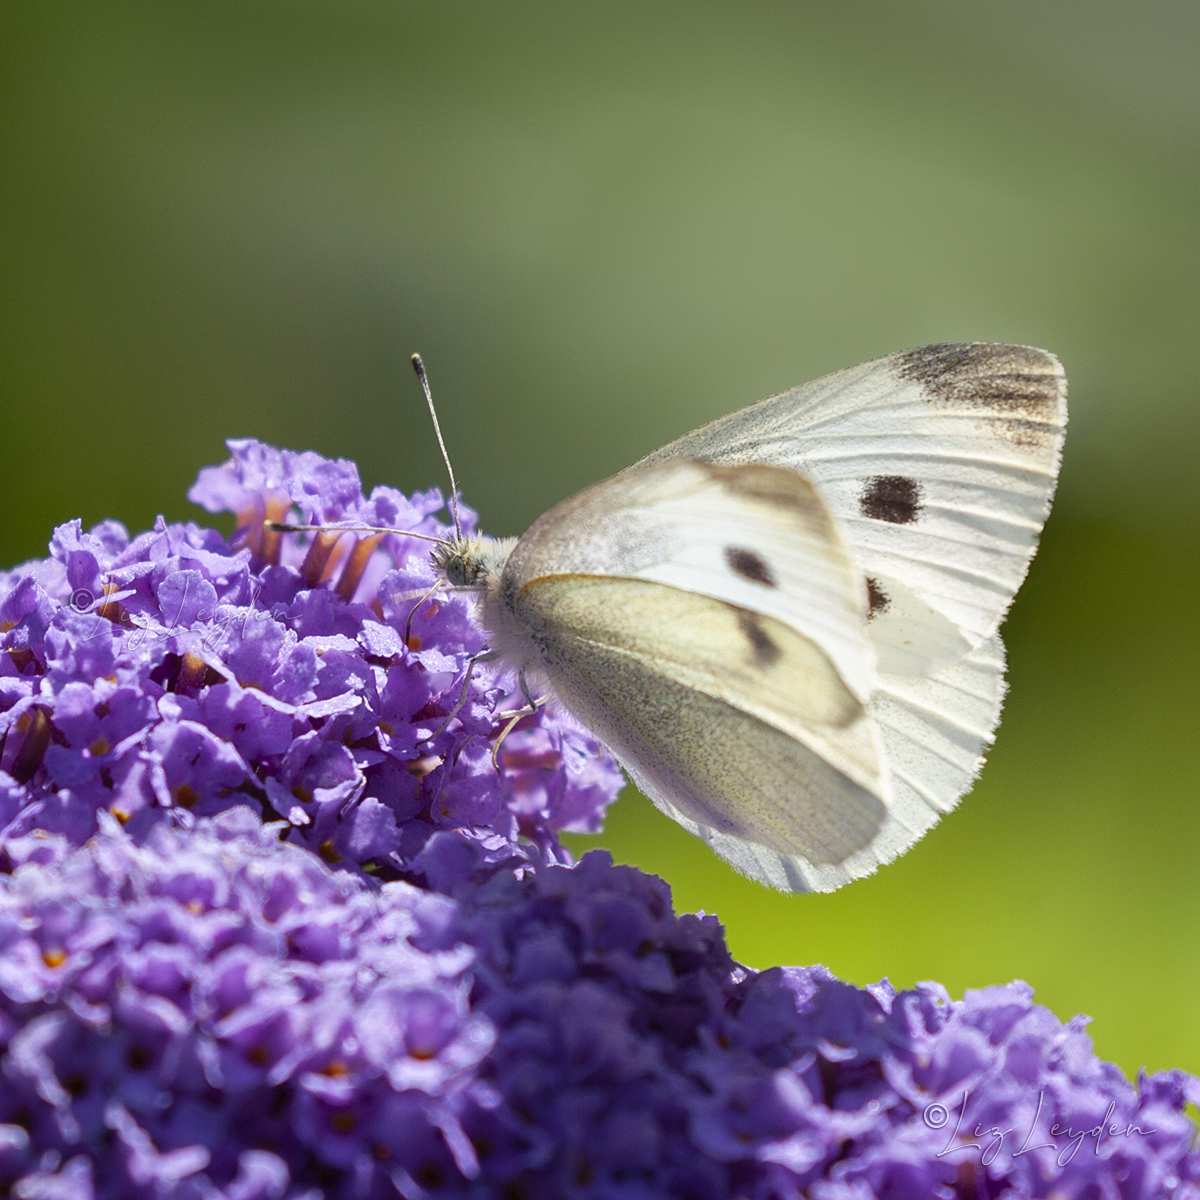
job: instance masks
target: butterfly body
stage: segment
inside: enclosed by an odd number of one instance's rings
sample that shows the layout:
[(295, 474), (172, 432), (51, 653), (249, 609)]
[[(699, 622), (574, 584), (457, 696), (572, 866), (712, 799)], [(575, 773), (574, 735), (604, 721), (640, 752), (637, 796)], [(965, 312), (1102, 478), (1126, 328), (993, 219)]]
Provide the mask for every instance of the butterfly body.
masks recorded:
[(919, 838), (970, 787), (997, 721), (1003, 690), (1003, 649), (995, 632), (1032, 556), (1054, 483), (1065, 416), (1065, 378), (1053, 355), (1023, 347), (975, 344), (919, 348), (851, 368), (715, 421), (552, 508), (515, 543), (460, 543), (438, 553), (447, 578), (483, 592), (483, 618), (500, 659), (550, 693), (611, 748), (641, 791), (745, 874), (783, 890), (829, 890), (875, 869)]

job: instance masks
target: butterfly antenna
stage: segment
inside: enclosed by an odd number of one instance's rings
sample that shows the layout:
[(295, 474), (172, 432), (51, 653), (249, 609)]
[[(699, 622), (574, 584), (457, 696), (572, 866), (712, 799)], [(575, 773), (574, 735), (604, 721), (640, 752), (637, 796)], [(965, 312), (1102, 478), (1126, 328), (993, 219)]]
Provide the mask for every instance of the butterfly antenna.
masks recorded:
[(406, 530), (383, 526), (359, 525), (329, 523), (325, 524), (301, 524), (281, 522), (268, 520), (263, 522), (263, 526), (267, 531), (277, 533), (291, 533), (308, 532), (331, 533), (358, 532), (382, 534), (388, 534), (428, 541), (444, 546), (450, 545), (446, 539)]
[(457, 502), (457, 487), (449, 457), (444, 442), (433, 401), (430, 387), (423, 362), (419, 354), (413, 354), (411, 361), (423, 389), (440, 449), (448, 474), (451, 488), (450, 507), (457, 537), (461, 540), (462, 534)]

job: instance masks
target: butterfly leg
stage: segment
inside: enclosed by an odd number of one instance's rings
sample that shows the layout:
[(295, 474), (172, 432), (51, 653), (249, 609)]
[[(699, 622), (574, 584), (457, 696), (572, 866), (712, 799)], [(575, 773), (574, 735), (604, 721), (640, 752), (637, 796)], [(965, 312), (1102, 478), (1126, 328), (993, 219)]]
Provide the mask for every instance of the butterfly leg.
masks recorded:
[(469, 686), (476, 664), (495, 660), (499, 655), (494, 651), (486, 650), (474, 656), (469, 660), (463, 682), (458, 699), (453, 707), (440, 726), (423, 741), (430, 741), (444, 731), (465, 705), (467, 699)]
[(442, 585), (444, 581), (440, 577), (434, 584), (416, 603), (410, 611), (406, 620), (404, 638), (405, 645), (411, 645), (411, 630), (414, 617), (418, 611)]
[(438, 792), (431, 806), (436, 805), (440, 802), (451, 773), (462, 752), (476, 735), (470, 734), (459, 744), (453, 750), (443, 764), (444, 768)]
[(526, 716), (531, 715), (547, 703), (549, 697), (545, 696), (535, 699), (530, 692), (524, 671), (520, 671), (518, 678), (519, 686), (526, 703), (523, 708), (494, 714), (499, 718), (509, 718), (507, 723), (496, 740), (492, 754), (493, 765), (498, 771), (500, 768), (498, 756), (503, 742), (518, 722)]

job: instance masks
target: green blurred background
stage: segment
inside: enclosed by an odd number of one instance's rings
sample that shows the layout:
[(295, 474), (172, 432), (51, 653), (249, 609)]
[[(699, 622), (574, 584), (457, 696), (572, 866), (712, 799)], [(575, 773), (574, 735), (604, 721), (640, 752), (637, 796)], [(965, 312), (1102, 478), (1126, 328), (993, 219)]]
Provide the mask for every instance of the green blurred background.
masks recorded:
[(741, 879), (629, 791), (596, 843), (672, 882), (679, 907), (719, 913), (736, 954), (754, 966), (821, 961), (852, 981), (940, 979), (953, 991), (1023, 977), (1060, 1016), (1088, 1012), (1098, 1050), (1126, 1068), (1200, 1067), (1200, 792), (1197, 767), (1197, 318), (1200, 307), (1200, 6), (1181, 0), (913, 0), (906, 2), (374, 3), (344, 0), (65, 4), (4, 0), (0, 10), (0, 368), (3, 415), (0, 564), (41, 554), (56, 522), (199, 517), (184, 496), (199, 467), (224, 459), (223, 438), (248, 435), (358, 460), (365, 480), (415, 488), (441, 482), (441, 466), (406, 356), (425, 354), (458, 473), (491, 533), (517, 533), (553, 502), (707, 419), (814, 376), (919, 342), (980, 339), (1037, 343), (1059, 353), (1072, 380), (1073, 417), (1060, 493), (1037, 563), (1007, 625), (1012, 689), (994, 755), (973, 795), (904, 859), (832, 896), (777, 896)]

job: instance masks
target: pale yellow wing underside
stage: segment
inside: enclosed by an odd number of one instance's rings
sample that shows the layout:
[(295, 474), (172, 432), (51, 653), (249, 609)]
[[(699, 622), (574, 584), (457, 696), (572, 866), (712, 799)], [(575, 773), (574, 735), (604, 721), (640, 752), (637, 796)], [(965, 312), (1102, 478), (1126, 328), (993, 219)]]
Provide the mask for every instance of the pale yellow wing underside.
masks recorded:
[(794, 891), (832, 885), (842, 863), (870, 847), (887, 815), (887, 774), (876, 726), (821, 648), (780, 620), (712, 597), (650, 581), (564, 573), (532, 579), (511, 598), (512, 612), (538, 643), (546, 675), (558, 698), (614, 751), (639, 787), (661, 808), (721, 851), (721, 836), (761, 847), (774, 869), (760, 870), (742, 855), (733, 865), (764, 883)]
[(957, 802), (983, 765), (983, 754), (991, 742), (1003, 694), (1003, 647), (995, 636), (933, 677), (884, 677), (868, 708), (883, 737), (889, 765), (892, 796), (886, 813), (870, 842), (836, 863), (808, 862), (772, 849), (770, 845), (693, 820), (671, 803), (655, 800), (659, 807), (743, 874), (782, 890), (830, 891), (871, 873), (911, 847)]

